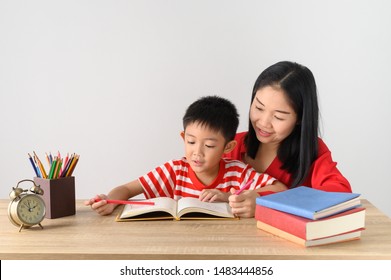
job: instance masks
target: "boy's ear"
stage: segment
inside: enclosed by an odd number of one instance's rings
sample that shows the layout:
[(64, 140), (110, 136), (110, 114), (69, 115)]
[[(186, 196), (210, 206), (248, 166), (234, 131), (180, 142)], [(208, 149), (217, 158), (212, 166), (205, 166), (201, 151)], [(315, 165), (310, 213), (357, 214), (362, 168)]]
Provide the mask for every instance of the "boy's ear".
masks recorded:
[(181, 130), (180, 135), (183, 140), (185, 140), (185, 135), (184, 131), (182, 131)]
[(228, 142), (225, 147), (224, 149), (224, 153), (228, 153), (232, 151), (236, 146), (237, 145), (237, 141), (235, 140), (231, 140), (233, 141)]

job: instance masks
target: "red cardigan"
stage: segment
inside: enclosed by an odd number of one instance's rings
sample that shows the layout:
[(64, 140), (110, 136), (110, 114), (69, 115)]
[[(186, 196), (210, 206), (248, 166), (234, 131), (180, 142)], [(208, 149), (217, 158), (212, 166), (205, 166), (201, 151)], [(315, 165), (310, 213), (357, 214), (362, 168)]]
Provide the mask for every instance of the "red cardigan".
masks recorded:
[[(302, 185), (327, 191), (340, 192), (352, 192), (350, 184), (348, 181), (340, 172), (336, 167), (337, 163), (332, 160), (331, 152), (323, 141), (319, 137), (318, 148), (319, 150), (318, 157), (313, 164), (310, 172), (304, 183)], [(289, 187), (292, 182), (291, 174), (281, 168), (282, 164), (280, 160), (276, 157), (264, 172), (272, 176)], [(231, 152), (224, 155), (226, 157), (236, 159), (242, 161), (246, 152), (246, 148), (244, 144), (244, 139), (247, 132), (241, 132), (236, 135), (235, 139), (237, 142), (235, 149)]]

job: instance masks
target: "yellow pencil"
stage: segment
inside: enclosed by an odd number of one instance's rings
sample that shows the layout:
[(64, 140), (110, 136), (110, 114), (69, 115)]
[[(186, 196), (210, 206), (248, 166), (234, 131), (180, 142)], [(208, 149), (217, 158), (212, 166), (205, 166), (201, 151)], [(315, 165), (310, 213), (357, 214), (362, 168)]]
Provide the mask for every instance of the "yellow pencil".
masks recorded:
[(42, 171), (43, 177), (44, 178), (46, 179), (47, 178), (47, 174), (43, 165), (42, 162), (39, 161), (39, 164)]
[(56, 170), (55, 168), (54, 178), (52, 179), (57, 179), (59, 176), (60, 171), (62, 164), (62, 159), (60, 159), (57, 161)]
[(47, 178), (47, 175), (45, 170), (42, 164), (42, 163), (36, 154), (34, 150), (33, 153), (39, 168), (41, 172), (41, 174), (43, 178)]
[(76, 165), (79, 159), (79, 155), (75, 155), (75, 156), (72, 162), (66, 175), (66, 177), (71, 176)]

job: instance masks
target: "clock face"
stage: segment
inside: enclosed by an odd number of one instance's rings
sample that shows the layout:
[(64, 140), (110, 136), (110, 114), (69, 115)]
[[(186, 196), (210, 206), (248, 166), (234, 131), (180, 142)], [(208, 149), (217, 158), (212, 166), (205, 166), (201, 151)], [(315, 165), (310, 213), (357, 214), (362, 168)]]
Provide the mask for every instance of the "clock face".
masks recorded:
[(17, 207), (17, 212), (18, 216), (22, 223), (29, 225), (34, 225), (39, 223), (44, 219), (45, 213), (45, 206), (44, 202), (42, 198), (36, 195), (30, 195), (23, 196), (20, 200)]

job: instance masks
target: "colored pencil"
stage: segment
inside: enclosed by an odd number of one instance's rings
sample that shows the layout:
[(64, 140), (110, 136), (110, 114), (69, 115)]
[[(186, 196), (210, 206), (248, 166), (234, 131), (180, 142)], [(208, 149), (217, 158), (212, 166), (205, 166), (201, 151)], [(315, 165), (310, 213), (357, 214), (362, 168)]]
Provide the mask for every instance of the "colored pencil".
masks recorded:
[(36, 175), (38, 177), (40, 177), (38, 173), (37, 168), (35, 165), (33, 160), (30, 154), (28, 152), (29, 159)]
[(66, 173), (66, 177), (71, 176), (76, 166), (76, 165), (78, 162), (80, 156), (78, 155), (76, 155), (72, 163), (71, 162), (71, 166), (69, 168), (68, 172)]
[(34, 157), (36, 160), (36, 164), (37, 164), (42, 176), (42, 178), (47, 178), (47, 175), (45, 170), (40, 160), (36, 154), (35, 151), (33, 151)]
[(57, 179), (61, 177), (67, 177), (71, 176), (78, 162), (80, 155), (73, 153), (70, 157), (68, 152), (64, 160), (61, 156), (60, 151), (58, 151), (57, 156), (52, 157), (52, 153), (45, 153), (45, 157), (49, 165), (49, 169), (47, 175), (44, 166), (38, 157), (34, 150), (32, 155), (28, 152), (29, 160), (32, 166), (37, 177), (41, 178), (50, 179)]
[(238, 190), (235, 192), (235, 195), (239, 195), (242, 191), (247, 190), (253, 182), (255, 180), (253, 179), (249, 181)]
[[(103, 199), (105, 200), (108, 202), (106, 203), (119, 204), (130, 204), (147, 205), (155, 205), (155, 203), (150, 201), (140, 201), (122, 200), (117, 200)], [(102, 199), (95, 199), (95, 202), (98, 202), (102, 200)]]

